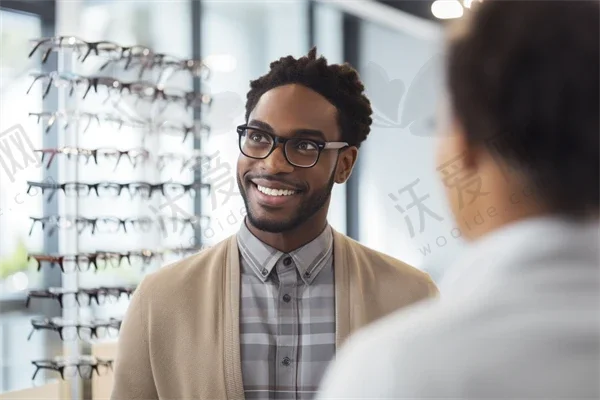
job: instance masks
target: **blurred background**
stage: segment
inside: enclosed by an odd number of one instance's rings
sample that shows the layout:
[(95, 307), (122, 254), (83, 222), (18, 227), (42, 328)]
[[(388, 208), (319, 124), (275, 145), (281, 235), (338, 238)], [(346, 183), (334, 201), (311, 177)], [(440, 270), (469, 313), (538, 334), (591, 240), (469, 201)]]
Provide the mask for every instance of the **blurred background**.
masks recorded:
[[(327, 1), (313, 0), (261, 1), (193, 0), (148, 1), (68, 0), (62, 1), (1, 1), (0, 6), (0, 350), (0, 394), (40, 386), (61, 378), (55, 371), (43, 371), (33, 380), (34, 360), (51, 358), (59, 354), (77, 355), (93, 353), (96, 340), (67, 342), (51, 329), (37, 329), (29, 339), (33, 319), (62, 317), (65, 321), (118, 318), (126, 311), (127, 299), (70, 309), (49, 298), (34, 298), (25, 306), (30, 291), (55, 287), (67, 290), (135, 285), (147, 273), (186, 254), (186, 249), (211, 245), (236, 232), (245, 212), (235, 181), (235, 165), (239, 153), (235, 126), (242, 123), (249, 81), (266, 73), (271, 62), (287, 55), (304, 56), (312, 46), (331, 63), (349, 62), (359, 71), (374, 110), (372, 131), (362, 148), (352, 178), (345, 186), (335, 186), (329, 219), (334, 228), (370, 246), (426, 271), (437, 281), (462, 244), (444, 200), (436, 169), (447, 168), (434, 163), (435, 134), (439, 123), (436, 107), (443, 94), (443, 24), (468, 13), (471, 1)], [(96, 116), (109, 111), (97, 88), (84, 100), (71, 94), (69, 85), (48, 81), (53, 70), (67, 76), (109, 76), (127, 82), (140, 77), (122, 67), (110, 65), (105, 69), (93, 53), (84, 63), (74, 51), (55, 51), (42, 63), (43, 50), (30, 54), (40, 37), (69, 36), (88, 43), (107, 41), (123, 46), (143, 46), (178, 59), (201, 59), (211, 71), (207, 80), (184, 75), (169, 78), (169, 86), (210, 94), (211, 105), (183, 115), (202, 128), (203, 134), (184, 140), (178, 135), (149, 135), (134, 126), (115, 126), (115, 121), (100, 121)], [(189, 183), (201, 176), (212, 190), (197, 189), (194, 196), (167, 195), (144, 199), (140, 187), (115, 198), (106, 193), (86, 192), (86, 188), (42, 190), (40, 183), (59, 184), (67, 182), (162, 182)], [(126, 253), (136, 250), (125, 263), (98, 267), (99, 262), (82, 272), (85, 260), (70, 261), (75, 271), (62, 272), (57, 264), (38, 263), (30, 254), (65, 255), (103, 252)], [(66, 157), (66, 152), (48, 152), (38, 159), (42, 149), (60, 149), (68, 146), (89, 149), (142, 149), (159, 158), (157, 164), (138, 166), (131, 152), (119, 160), (104, 153), (104, 158)], [(94, 230), (64, 217), (73, 215), (91, 218), (141, 218), (119, 232)], [(200, 216), (198, 224), (149, 229), (144, 221), (160, 214), (167, 218)], [(73, 398), (93, 398), (90, 382), (80, 381), (66, 389)], [(126, 99), (109, 103), (114, 111), (144, 113), (140, 105)], [(202, 168), (182, 168), (198, 154), (211, 156)], [(30, 218), (63, 216), (63, 222), (43, 224)], [(34, 74), (46, 74), (36, 81)], [(153, 253), (165, 250), (160, 258)]]

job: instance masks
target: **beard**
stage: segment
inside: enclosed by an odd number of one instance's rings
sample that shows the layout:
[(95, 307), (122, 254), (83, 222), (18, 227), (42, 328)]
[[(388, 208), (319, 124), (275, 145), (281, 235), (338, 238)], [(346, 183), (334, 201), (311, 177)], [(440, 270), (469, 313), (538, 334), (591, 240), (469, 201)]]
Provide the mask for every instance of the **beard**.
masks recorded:
[(335, 168), (326, 185), (316, 191), (302, 202), (294, 213), (281, 220), (275, 220), (264, 217), (258, 217), (253, 211), (248, 199), (246, 190), (238, 174), (237, 179), (238, 187), (243, 199), (247, 212), (247, 216), (250, 223), (256, 228), (262, 231), (273, 233), (280, 233), (294, 230), (307, 221), (325, 206), (330, 197), (335, 180)]

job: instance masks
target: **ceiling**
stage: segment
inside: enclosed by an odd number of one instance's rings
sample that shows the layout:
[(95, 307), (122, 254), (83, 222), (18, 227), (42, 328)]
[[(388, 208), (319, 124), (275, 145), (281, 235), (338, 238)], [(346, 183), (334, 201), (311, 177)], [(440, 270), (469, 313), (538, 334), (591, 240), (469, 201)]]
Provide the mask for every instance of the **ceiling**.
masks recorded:
[(379, 2), (422, 18), (438, 22), (442, 22), (432, 15), (431, 8), (432, 0), (376, 0)]

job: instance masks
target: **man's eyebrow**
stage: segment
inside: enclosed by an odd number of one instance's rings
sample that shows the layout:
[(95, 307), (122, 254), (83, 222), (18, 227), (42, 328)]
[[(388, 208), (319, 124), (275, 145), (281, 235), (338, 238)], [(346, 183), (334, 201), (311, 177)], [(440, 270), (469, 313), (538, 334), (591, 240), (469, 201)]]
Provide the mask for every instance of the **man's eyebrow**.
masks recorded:
[(319, 130), (309, 129), (298, 129), (293, 131), (293, 135), (296, 136), (316, 136), (321, 139), (325, 141), (326, 140), (325, 136), (323, 132)]
[(273, 133), (274, 131), (272, 127), (267, 123), (260, 120), (253, 119), (248, 122), (248, 126), (253, 127), (267, 131)]
[[(319, 139), (326, 140), (325, 136), (323, 132), (319, 130), (306, 128), (300, 128), (292, 131), (293, 136), (307, 136), (318, 137)], [(248, 126), (253, 127), (264, 130), (271, 133), (275, 133), (274, 129), (267, 123), (263, 121), (254, 119), (248, 122)]]

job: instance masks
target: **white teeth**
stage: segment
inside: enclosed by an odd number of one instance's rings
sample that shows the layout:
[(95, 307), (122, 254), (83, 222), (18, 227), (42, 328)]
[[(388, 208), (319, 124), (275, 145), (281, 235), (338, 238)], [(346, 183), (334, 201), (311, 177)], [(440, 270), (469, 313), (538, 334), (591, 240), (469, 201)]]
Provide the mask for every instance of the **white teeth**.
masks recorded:
[(263, 193), (272, 196), (288, 196), (292, 195), (296, 193), (297, 192), (293, 190), (279, 189), (274, 189), (265, 187), (258, 185), (257, 186), (258, 190)]

